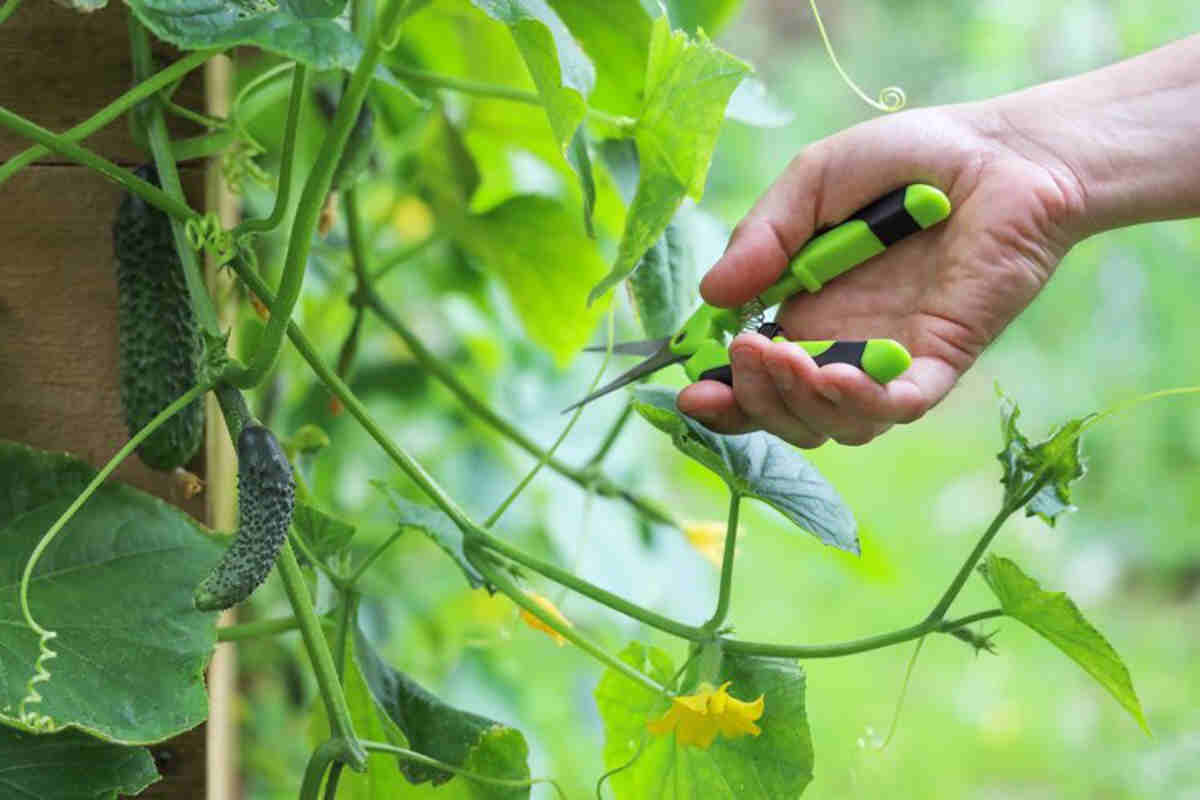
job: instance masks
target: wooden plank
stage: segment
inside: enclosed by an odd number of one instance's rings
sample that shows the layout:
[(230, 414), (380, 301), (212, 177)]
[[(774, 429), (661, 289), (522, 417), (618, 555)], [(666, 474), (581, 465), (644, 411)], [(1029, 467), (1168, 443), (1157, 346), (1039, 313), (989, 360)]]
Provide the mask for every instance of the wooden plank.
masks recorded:
[[(61, 132), (83, 121), (132, 86), (132, 79), (125, 6), (118, 0), (110, 0), (108, 7), (91, 14), (81, 14), (46, 0), (28, 0), (0, 28), (0, 105), (55, 132)], [(137, 163), (146, 159), (132, 139), (126, 119), (122, 117), (88, 139), (86, 146), (121, 164)], [(176, 101), (193, 109), (204, 109), (203, 70), (195, 70), (175, 94)], [(26, 148), (30, 143), (0, 128), (0, 161)], [(191, 136), (202, 131), (191, 122), (170, 118), (172, 135)], [(154, 53), (161, 67), (180, 57), (174, 48), (155, 42)], [(63, 163), (62, 157), (52, 154), (43, 159), (48, 163)]]

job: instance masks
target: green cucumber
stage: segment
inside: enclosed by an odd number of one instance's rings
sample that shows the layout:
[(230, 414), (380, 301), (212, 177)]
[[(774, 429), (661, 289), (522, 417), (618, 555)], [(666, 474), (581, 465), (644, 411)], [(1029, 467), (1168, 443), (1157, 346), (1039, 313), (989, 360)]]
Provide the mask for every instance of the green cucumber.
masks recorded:
[[(194, 314), (168, 216), (135, 195), (127, 194), (121, 203), (113, 226), (118, 292), (120, 395), (127, 427), (132, 436), (175, 399), (197, 384), (203, 353), (201, 332)], [(203, 403), (197, 399), (162, 425), (140, 445), (137, 452), (144, 463), (154, 469), (168, 471), (186, 464), (196, 453), (203, 437)], [(152, 164), (135, 169), (136, 175), (158, 186), (158, 175)]]
[(213, 570), (196, 588), (193, 599), (196, 608), (203, 611), (223, 610), (242, 602), (267, 578), (286, 539), (293, 514), (295, 485), (291, 467), (279, 443), (269, 429), (257, 424), (247, 424), (238, 435), (238, 529), (233, 541)]

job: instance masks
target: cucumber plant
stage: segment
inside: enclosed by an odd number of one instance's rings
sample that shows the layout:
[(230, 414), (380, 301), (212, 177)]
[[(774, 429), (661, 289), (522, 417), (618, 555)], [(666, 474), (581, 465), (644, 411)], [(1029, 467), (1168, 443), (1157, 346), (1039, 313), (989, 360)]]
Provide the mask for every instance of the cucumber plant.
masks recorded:
[[(389, 648), (384, 632), (437, 592), (466, 591), (482, 610), (499, 595), (530, 625), (602, 666), (593, 699), (606, 736), (595, 792), (631, 799), (658, 797), (669, 778), (678, 798), (796, 798), (812, 781), (814, 757), (801, 660), (846, 657), (944, 634), (982, 652), (995, 646), (974, 624), (1005, 617), (1024, 623), (1074, 659), (1145, 728), (1146, 720), (1128, 672), (1115, 651), (1065, 595), (1045, 591), (1012, 561), (987, 552), (1007, 519), (1023, 510), (1051, 524), (1071, 506), (1071, 484), (1081, 476), (1080, 435), (1105, 415), (1073, 419), (1036, 444), (1018, 430), (1016, 405), (1002, 400), (1001, 506), (927, 615), (894, 631), (822, 646), (735, 638), (729, 623), (741, 508), (752, 498), (836, 550), (859, 552), (858, 528), (847, 502), (801, 453), (769, 435), (719, 436), (678, 413), (669, 388), (639, 386), (585, 461), (557, 455), (581, 408), (549, 449), (508, 420), (479, 387), (498, 377), (496, 340), (509, 341), (518, 361), (553, 375), (601, 328), (612, 342), (621, 282), (629, 282), (636, 315), (654, 336), (677, 325), (704, 263), (688, 247), (703, 226), (696, 207), (730, 99), (751, 79), (749, 65), (706, 38), (735, 4), (674, 1), (652, 13), (640, 0), (614, 0), (602, 15), (585, 0), (333, 0), (269, 3), (127, 0), (136, 87), (69, 133), (53, 133), (0, 108), (0, 125), (34, 143), (0, 168), (0, 182), (48, 150), (98, 171), (127, 191), (114, 229), (121, 294), (122, 395), (132, 438), (102, 470), (12, 444), (0, 445), (10, 502), (0, 504), (12, 599), (0, 609), (13, 643), (0, 650), (0, 753), (19, 768), (16, 789), (41, 798), (137, 793), (158, 777), (146, 746), (199, 724), (204, 718), (201, 670), (216, 640), (269, 643), (272, 635), (299, 629), (318, 695), (303, 763), (291, 777), (300, 797), (525, 797), (550, 779), (531, 776), (529, 742), (519, 728), (455, 707), (406, 674), (427, 668), (426, 654)], [(721, 578), (708, 619), (691, 623), (633, 601), (536, 552), (550, 523), (512, 505), (543, 468), (640, 524), (647, 538), (710, 535)], [(135, 449), (151, 467), (170, 469), (193, 457), (201, 434), (200, 399), (215, 391), (238, 455), (239, 528), (228, 547), (173, 509), (105, 479)], [(728, 517), (724, 525), (693, 526), (631, 476), (605, 468), (628, 421), (640, 416), (728, 489)], [(245, 219), (232, 229), (190, 207), (180, 188), (175, 161), (219, 154), (244, 201)], [(174, 104), (168, 87), (218, 51), (237, 54), (237, 97), (223, 120)], [(639, 623), (653, 640), (616, 650), (533, 588), (542, 579)], [(233, 353), (197, 267), (202, 251), (224, 262), (267, 317), (239, 308), (241, 342)], [(154, 166), (128, 171), (77, 143), (91, 130), (128, 113)], [(490, 438), (513, 444), (538, 462), (508, 492), (483, 483), (499, 462)], [(243, 603), (274, 569), (278, 576), (246, 607), (255, 615), (283, 603), (291, 612), (215, 629), (212, 611)], [(306, 124), (316, 78), (344, 87), (325, 128)], [(977, 570), (999, 605), (953, 616), (950, 609)], [(94, 598), (108, 640), (77, 621), (96, 585), (139, 600), (121, 609), (109, 595)], [(148, 52), (151, 35), (191, 53), (155, 74)], [(210, 129), (196, 140), (171, 141), (163, 120), (178, 113)], [(431, 416), (420, 409), (432, 382), (450, 391), (456, 410)], [(56, 785), (36, 776), (47, 752), (70, 753)], [(343, 212), (325, 238), (314, 235), (335, 189)], [(365, 500), (366, 464), (376, 468), (377, 501)], [(447, 591), (436, 565), (444, 556), (456, 577)], [(436, 344), (417, 334), (440, 314)], [(328, 394), (346, 411), (336, 420), (325, 411)], [(487, 331), (454, 326), (465, 317), (486, 322)], [(250, 392), (261, 423), (248, 410), (239, 392)], [(417, 531), (441, 552), (414, 545)], [(354, 509), (353, 524), (331, 511)]]

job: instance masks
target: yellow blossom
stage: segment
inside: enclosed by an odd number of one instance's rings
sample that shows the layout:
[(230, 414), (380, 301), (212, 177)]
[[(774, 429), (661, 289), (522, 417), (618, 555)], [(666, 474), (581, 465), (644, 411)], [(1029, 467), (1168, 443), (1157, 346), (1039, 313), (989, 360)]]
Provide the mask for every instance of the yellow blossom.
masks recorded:
[[(530, 627), (546, 633), (561, 647), (568, 641), (560, 634), (532, 613), (523, 608), (520, 611), (520, 618)], [(553, 617), (564, 625), (571, 628), (571, 623), (548, 598), (534, 592), (526, 592), (527, 597)]]
[(707, 750), (719, 732), (728, 740), (747, 735), (759, 736), (761, 729), (753, 722), (762, 716), (764, 709), (764, 698), (761, 694), (754, 702), (744, 702), (727, 694), (730, 682), (726, 682), (716, 689), (704, 682), (695, 694), (672, 698), (672, 705), (661, 718), (647, 722), (647, 729), (655, 735), (665, 735), (674, 731), (678, 743), (682, 745), (694, 745)]
[(692, 521), (683, 523), (683, 533), (689, 544), (715, 566), (720, 567), (722, 563), (726, 531), (726, 523), (713, 521)]

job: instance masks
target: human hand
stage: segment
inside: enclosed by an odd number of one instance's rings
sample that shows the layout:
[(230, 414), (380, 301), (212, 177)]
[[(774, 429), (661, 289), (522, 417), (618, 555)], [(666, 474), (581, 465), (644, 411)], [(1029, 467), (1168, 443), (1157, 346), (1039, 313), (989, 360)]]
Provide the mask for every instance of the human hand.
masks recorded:
[(784, 303), (777, 317), (788, 339), (897, 338), (915, 358), (908, 372), (884, 386), (855, 368), (838, 363), (819, 367), (801, 348), (752, 333), (740, 334), (730, 346), (734, 386), (704, 380), (686, 388), (678, 397), (679, 409), (719, 432), (735, 433), (762, 428), (800, 447), (816, 447), (829, 438), (844, 444), (864, 444), (898, 422), (914, 421), (943, 398), (984, 349), (1037, 294), (1068, 249), (1085, 234), (1083, 223), (1084, 190), (1071, 167), (1043, 148), (1021, 138), (1000, 108), (981, 104), (914, 111), (873, 120), (812, 145), (797, 156), (734, 231), (724, 254), (702, 281), (701, 293), (708, 304), (730, 307), (746, 303), (775, 282), (793, 254), (822, 226), (840, 222), (868, 203), (898, 186), (922, 181), (943, 189), (954, 208), (948, 221), (899, 242), (871, 260), (829, 282), (816, 294), (801, 293)]

